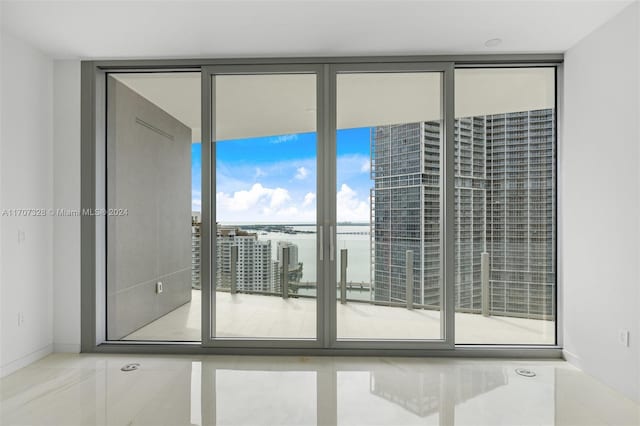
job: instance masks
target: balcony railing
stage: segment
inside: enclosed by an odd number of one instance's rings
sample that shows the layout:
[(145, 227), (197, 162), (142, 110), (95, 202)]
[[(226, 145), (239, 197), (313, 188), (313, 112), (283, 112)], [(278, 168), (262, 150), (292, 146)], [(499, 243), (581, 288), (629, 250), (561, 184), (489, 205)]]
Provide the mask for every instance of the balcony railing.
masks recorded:
[[(375, 287), (368, 283), (348, 281), (348, 249), (340, 249), (340, 267), (339, 278), (336, 288), (336, 298), (341, 304), (356, 303), (410, 309), (419, 309), (441, 311), (439, 304), (419, 303), (414, 297), (414, 252), (410, 250), (405, 250), (404, 297), (399, 300), (378, 300), (374, 299)], [(282, 266), (289, 264), (289, 249), (285, 247), (282, 251), (277, 283), (269, 290), (246, 289), (238, 286), (235, 266), (238, 260), (237, 247), (231, 251), (231, 259), (230, 278), (224, 280), (225, 284), (217, 283), (215, 291), (236, 294), (249, 294), (285, 298), (302, 298), (313, 299), (317, 297), (318, 287), (315, 283), (294, 281), (290, 279), (289, 269)], [(497, 290), (492, 283), (490, 265), (490, 258), (488, 252), (482, 252), (480, 263), (480, 278), (481, 308), (475, 308), (456, 306), (455, 311), (461, 313), (481, 314), (485, 316), (502, 316), (554, 321), (554, 314), (531, 313), (529, 307), (524, 313), (521, 309), (509, 311), (504, 309), (504, 300), (493, 299), (492, 295), (499, 291), (504, 291), (504, 286)], [(517, 300), (507, 301), (507, 306), (513, 305)], [(439, 268), (435, 268), (436, 274)]]

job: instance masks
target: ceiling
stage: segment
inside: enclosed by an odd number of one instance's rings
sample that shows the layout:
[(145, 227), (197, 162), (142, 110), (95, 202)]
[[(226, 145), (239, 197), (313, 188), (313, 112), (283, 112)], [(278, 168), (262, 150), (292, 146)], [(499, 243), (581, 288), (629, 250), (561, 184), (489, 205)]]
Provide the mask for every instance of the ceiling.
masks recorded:
[[(312, 74), (265, 74), (261, 75), (219, 75), (213, 81), (215, 88), (215, 118), (216, 140), (282, 135), (316, 131), (316, 76)], [(337, 75), (337, 129), (437, 120), (442, 118), (442, 78), (439, 72), (409, 73), (346, 73)], [(461, 69), (455, 71), (455, 117), (463, 117), (550, 108), (555, 105), (555, 75), (553, 67), (541, 68), (513, 68)], [(185, 72), (167, 73), (119, 73), (111, 75), (191, 128), (193, 142), (200, 141), (201, 112), (201, 73)]]
[[(328, 1), (243, 1), (10, 1), (2, 0), (1, 19), (3, 30), (28, 41), (55, 58), (128, 58), (245, 57), (464, 53), (563, 52), (634, 1), (587, 1), (573, 0), (539, 1), (521, 0), (499, 1), (469, 0), (427, 1)], [(485, 41), (496, 38), (503, 39), (497, 47), (485, 47)]]

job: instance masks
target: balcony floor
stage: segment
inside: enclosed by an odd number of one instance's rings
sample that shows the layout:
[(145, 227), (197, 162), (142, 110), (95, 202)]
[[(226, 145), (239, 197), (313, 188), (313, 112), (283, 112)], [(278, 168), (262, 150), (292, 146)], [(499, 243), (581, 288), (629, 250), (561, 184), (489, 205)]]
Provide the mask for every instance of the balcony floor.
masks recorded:
[[(225, 292), (217, 292), (217, 336), (222, 337), (261, 338), (314, 338), (316, 328), (316, 300), (307, 298), (290, 298), (285, 300), (280, 297), (244, 294), (231, 295)], [(342, 338), (397, 339), (438, 339), (440, 330), (439, 311), (409, 310), (403, 308), (372, 305), (367, 303), (349, 302), (345, 305), (337, 304), (338, 326), (338, 336)], [(476, 314), (456, 313), (456, 343), (474, 344), (554, 344), (555, 322), (538, 320), (496, 316), (486, 317)], [(193, 290), (192, 301), (128, 335), (122, 340), (193, 341), (200, 341), (201, 294), (199, 290)]]

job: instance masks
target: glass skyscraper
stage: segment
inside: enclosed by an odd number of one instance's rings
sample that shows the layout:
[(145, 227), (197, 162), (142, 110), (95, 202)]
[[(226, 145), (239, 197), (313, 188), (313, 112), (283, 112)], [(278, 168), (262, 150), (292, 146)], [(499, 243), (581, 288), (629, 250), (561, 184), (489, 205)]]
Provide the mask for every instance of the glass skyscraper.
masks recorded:
[[(554, 316), (555, 268), (555, 110), (545, 109), (455, 119), (455, 289), (456, 309), (465, 312), (480, 312), (482, 308), (481, 277), (481, 255), (488, 252), (489, 262), (490, 313), (533, 318), (550, 318)], [(435, 307), (440, 305), (440, 153), (441, 135), (439, 122), (423, 122), (374, 127), (371, 136), (372, 176), (374, 183), (371, 196), (372, 238), (372, 275), (375, 301), (407, 302), (407, 255), (413, 256), (413, 303)]]

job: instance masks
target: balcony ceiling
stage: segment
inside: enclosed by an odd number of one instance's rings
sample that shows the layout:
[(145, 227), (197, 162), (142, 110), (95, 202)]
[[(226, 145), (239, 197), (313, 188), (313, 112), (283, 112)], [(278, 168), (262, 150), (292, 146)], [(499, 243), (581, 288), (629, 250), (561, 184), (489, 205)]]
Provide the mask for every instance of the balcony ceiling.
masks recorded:
[[(284, 75), (216, 76), (216, 139), (221, 140), (312, 132), (316, 131), (315, 75)], [(401, 123), (437, 120), (442, 119), (441, 100), (441, 78), (439, 73), (416, 73), (402, 74), (373, 73), (364, 75), (343, 74), (338, 77), (337, 129), (374, 126)], [(549, 108), (554, 107), (554, 70), (550, 68), (519, 68), (513, 69), (456, 70), (456, 117), (464, 117)], [(180, 73), (135, 73), (111, 74), (116, 78), (191, 128), (193, 142), (200, 142), (200, 96), (201, 82), (199, 73), (184, 72)]]
[[(516, 0), (506, 1), (355, 1), (252, 1), (236, 0), (232, 1), (4, 1), (0, 2), (3, 30), (26, 40), (54, 58), (132, 58), (241, 57), (468, 53), (563, 52), (619, 12), (633, 1), (587, 1), (573, 0), (539, 1)], [(496, 38), (504, 40), (497, 47), (485, 47), (485, 41)]]

